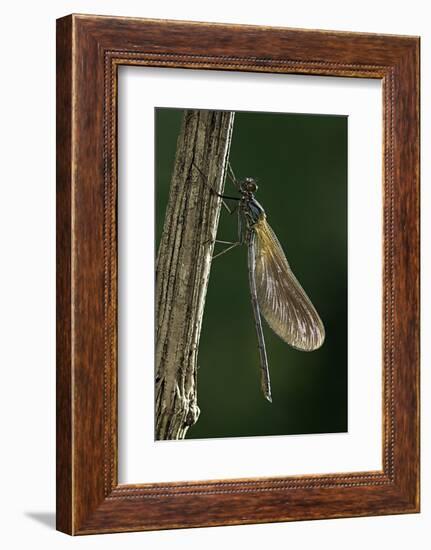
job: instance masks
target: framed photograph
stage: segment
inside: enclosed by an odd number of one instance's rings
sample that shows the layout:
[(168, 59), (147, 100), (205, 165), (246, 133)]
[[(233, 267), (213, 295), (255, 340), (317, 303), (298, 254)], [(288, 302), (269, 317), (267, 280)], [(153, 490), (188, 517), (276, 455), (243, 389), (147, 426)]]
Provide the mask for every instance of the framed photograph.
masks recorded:
[(57, 529), (72, 535), (98, 533), (419, 512), (419, 37), (76, 15), (57, 20)]

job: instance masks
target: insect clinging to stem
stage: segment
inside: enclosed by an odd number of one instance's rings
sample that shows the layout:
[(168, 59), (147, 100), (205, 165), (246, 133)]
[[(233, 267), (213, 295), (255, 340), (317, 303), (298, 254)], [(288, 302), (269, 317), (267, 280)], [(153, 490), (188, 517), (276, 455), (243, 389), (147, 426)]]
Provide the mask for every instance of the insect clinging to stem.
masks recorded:
[[(239, 180), (235, 176), (230, 163), (228, 163), (228, 174), (240, 196), (236, 197), (218, 193), (207, 181), (201, 170), (194, 164), (196, 168), (213, 194), (219, 197), (229, 212), (238, 214), (238, 238), (237, 242), (215, 241), (229, 246), (214, 256), (213, 259), (240, 245), (246, 245), (248, 250), (248, 271), (251, 300), (257, 336), (261, 371), (261, 385), (263, 393), (268, 401), (272, 402), (271, 387), (267, 355), (261, 317), (261, 313), (270, 328), (284, 341), (295, 349), (303, 351), (313, 351), (322, 346), (325, 338), (325, 331), (323, 323), (313, 305), (292, 271), (277, 237), (268, 223), (265, 211), (254, 196), (258, 189), (256, 179), (249, 177)], [(231, 210), (224, 199), (236, 201), (236, 206)]]

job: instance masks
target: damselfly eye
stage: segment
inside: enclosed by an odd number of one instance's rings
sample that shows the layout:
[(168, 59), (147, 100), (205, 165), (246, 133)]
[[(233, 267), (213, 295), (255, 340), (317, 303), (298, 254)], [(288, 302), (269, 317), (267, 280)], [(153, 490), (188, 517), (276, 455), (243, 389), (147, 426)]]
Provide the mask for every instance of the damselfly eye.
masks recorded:
[(255, 181), (256, 180), (250, 179), (252, 178), (248, 178), (244, 181), (243, 185), (243, 189), (248, 192), (253, 193), (254, 193), (257, 191), (258, 187)]

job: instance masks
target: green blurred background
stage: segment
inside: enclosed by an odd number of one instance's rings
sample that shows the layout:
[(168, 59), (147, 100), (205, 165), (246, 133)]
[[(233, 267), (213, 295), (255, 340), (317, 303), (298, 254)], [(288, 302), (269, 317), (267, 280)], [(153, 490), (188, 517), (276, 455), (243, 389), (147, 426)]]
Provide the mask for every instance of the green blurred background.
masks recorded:
[[(230, 155), (230, 161), (237, 178), (250, 176), (258, 179), (259, 188), (256, 197), (265, 209), (268, 220), (281, 242), (292, 269), (322, 318), (326, 331), (326, 341), (320, 350), (309, 353), (294, 350), (275, 335), (264, 322), (264, 328), (272, 385), (273, 403), (266, 402), (260, 388), (259, 356), (248, 283), (246, 247), (239, 247), (215, 260), (212, 265), (199, 349), (198, 398), (201, 414), (197, 424), (188, 431), (187, 439), (203, 438), (347, 432), (347, 116), (236, 112)], [(156, 112), (156, 227), (157, 248), (161, 236), (175, 154), (176, 144), (184, 110), (159, 108)], [(237, 217), (228, 215), (222, 210), (218, 233), (218, 239), (235, 241), (237, 234)], [(235, 194), (232, 184), (227, 179), (225, 193)]]

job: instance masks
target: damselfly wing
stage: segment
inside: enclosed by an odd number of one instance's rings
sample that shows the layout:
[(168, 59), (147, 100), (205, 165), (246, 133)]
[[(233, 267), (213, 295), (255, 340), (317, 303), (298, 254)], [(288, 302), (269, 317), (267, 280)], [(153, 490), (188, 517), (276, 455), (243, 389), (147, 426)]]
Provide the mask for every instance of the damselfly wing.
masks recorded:
[(256, 236), (255, 240), (256, 246), (255, 262), (256, 284), (258, 302), (261, 313), (272, 330), (283, 340), (291, 346), (301, 351), (313, 351), (317, 349), (323, 344), (325, 337), (324, 326), (316, 310), (293, 273), (286, 258), (278, 239), (263, 215), (252, 228)]

